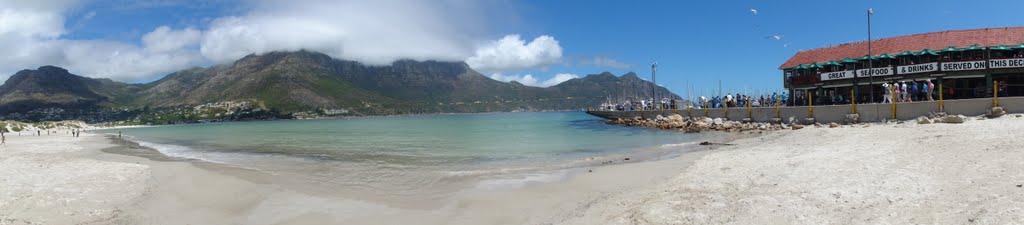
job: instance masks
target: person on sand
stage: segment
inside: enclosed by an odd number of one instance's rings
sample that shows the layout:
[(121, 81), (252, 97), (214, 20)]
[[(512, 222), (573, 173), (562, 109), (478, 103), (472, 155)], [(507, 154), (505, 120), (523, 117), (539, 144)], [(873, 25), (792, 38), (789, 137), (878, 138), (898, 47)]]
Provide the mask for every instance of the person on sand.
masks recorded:
[(5, 133), (1, 128), (0, 130), (0, 145), (5, 145), (6, 141), (6, 138), (4, 134)]
[(39, 130), (37, 130), (37, 136), (41, 136), (41, 131)]

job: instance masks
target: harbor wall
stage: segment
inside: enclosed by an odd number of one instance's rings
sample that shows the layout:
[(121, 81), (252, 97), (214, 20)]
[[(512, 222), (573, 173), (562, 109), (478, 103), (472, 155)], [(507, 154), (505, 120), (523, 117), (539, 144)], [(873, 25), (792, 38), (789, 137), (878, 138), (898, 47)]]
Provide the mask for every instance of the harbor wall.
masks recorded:
[[(684, 117), (700, 117), (725, 118), (736, 121), (741, 121), (749, 118), (754, 122), (769, 122), (774, 118), (782, 118), (786, 120), (791, 117), (799, 119), (812, 118), (817, 122), (827, 123), (832, 122), (843, 123), (847, 114), (851, 114), (854, 109), (849, 105), (831, 105), (829, 106), (813, 106), (811, 111), (805, 106), (775, 108), (771, 107), (747, 107), (700, 109), (690, 109), (647, 111), (587, 111), (592, 115), (608, 119), (621, 118), (654, 118), (658, 115), (666, 116), (674, 114), (678, 114)], [(994, 105), (993, 98), (978, 98), (976, 99), (946, 100), (942, 103), (944, 110), (940, 110), (939, 101), (900, 103), (895, 104), (895, 119), (902, 120), (910, 120), (936, 112), (944, 112), (951, 115), (977, 116), (986, 114)], [(855, 106), (861, 122), (878, 122), (893, 118), (893, 104), (866, 104)], [(1024, 113), (1024, 97), (1002, 97), (997, 100), (999, 104), (1007, 113)]]

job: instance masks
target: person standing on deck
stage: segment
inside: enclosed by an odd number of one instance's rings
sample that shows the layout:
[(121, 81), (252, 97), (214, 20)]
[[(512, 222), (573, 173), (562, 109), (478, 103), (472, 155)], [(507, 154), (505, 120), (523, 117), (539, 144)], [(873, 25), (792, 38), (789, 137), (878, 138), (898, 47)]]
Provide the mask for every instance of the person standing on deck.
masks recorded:
[(932, 83), (931, 80), (926, 80), (927, 86), (927, 97), (928, 101), (934, 101), (933, 96), (932, 96), (935, 92), (934, 93), (935, 88), (935, 84)]
[(931, 101), (932, 99), (931, 91), (927, 90), (933, 86), (926, 81), (921, 83), (921, 91), (922, 97), (921, 95), (921, 100), (927, 100)]
[(900, 87), (901, 95), (900, 97), (902, 102), (909, 102), (909, 96), (906, 82), (901, 82)]
[(883, 83), (882, 86), (884, 90), (883, 101), (883, 103), (891, 103), (892, 90), (890, 89), (890, 85), (887, 83)]
[(909, 87), (911, 91), (910, 93), (910, 97), (911, 101), (916, 101), (921, 100), (917, 97), (919, 97), (919, 88), (916, 82), (912, 81), (909, 85), (911, 87)]

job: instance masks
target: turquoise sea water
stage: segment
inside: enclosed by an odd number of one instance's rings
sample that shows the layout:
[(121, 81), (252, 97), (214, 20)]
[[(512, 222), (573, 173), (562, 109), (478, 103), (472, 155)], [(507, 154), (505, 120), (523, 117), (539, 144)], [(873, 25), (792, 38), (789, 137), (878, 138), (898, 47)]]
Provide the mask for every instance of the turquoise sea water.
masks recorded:
[(704, 135), (607, 125), (600, 119), (581, 112), (544, 112), (540, 113), (505, 113), (409, 116), (319, 120), (240, 122), (120, 129), (129, 139), (173, 157), (190, 158), (229, 164), (263, 171), (297, 181), (324, 184), (334, 189), (356, 189), (392, 195), (444, 194), (453, 190), (469, 188), (514, 188), (534, 182), (545, 182), (564, 178), (580, 168), (598, 165), (609, 160), (622, 161), (622, 157), (645, 158), (658, 157), (683, 151), (684, 144), (703, 139)]

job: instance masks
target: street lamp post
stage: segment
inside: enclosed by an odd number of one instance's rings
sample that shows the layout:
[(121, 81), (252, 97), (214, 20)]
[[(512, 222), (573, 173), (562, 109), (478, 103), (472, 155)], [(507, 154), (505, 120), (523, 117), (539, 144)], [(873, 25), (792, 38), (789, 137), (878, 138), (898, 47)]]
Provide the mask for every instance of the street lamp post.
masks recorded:
[(653, 101), (657, 103), (656, 109), (660, 109), (661, 107), (660, 99), (658, 99), (656, 94), (657, 90), (656, 76), (656, 72), (657, 62), (656, 62), (652, 64), (652, 95)]
[(869, 86), (869, 96), (872, 103), (874, 102), (873, 79), (874, 74), (872, 70), (873, 68), (873, 59), (871, 45), (871, 17), (873, 14), (873, 9), (869, 8), (867, 12), (868, 40), (867, 44), (868, 54), (868, 64)]

